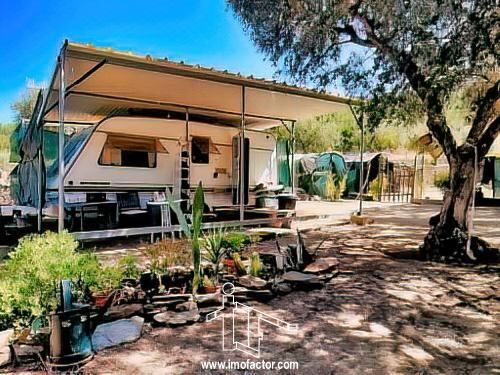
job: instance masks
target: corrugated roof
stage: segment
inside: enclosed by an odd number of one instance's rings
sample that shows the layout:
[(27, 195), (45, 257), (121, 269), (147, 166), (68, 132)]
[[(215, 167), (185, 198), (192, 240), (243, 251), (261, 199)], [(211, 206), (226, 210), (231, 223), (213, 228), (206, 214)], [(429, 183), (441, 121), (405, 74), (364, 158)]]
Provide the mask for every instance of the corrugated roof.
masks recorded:
[(110, 63), (116, 63), (122, 61), (135, 62), (139, 64), (144, 64), (190, 73), (200, 78), (237, 84), (275, 91), (311, 97), (346, 104), (350, 103), (353, 104), (359, 103), (359, 99), (344, 97), (334, 94), (294, 85), (290, 85), (285, 82), (278, 82), (275, 80), (268, 80), (264, 78), (256, 78), (251, 75), (245, 76), (239, 73), (233, 73), (226, 70), (222, 71), (209, 67), (205, 67), (198, 64), (187, 64), (182, 61), (178, 62), (172, 61), (167, 58), (156, 58), (149, 55), (139, 55), (132, 52), (126, 52), (120, 51), (107, 47), (97, 47), (90, 44), (71, 42), (67, 42), (67, 55), (70, 57), (85, 54), (108, 59)]

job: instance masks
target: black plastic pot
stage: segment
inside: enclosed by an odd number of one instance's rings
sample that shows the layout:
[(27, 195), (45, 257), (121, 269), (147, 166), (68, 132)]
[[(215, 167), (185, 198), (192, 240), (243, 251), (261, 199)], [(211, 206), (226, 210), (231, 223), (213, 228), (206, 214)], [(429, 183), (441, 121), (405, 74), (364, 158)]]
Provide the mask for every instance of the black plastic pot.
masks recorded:
[(141, 288), (143, 291), (148, 292), (154, 291), (158, 289), (160, 285), (160, 280), (157, 275), (149, 271), (141, 273), (140, 282)]
[(169, 274), (162, 274), (161, 276), (160, 274), (161, 285), (163, 285), (168, 291), (168, 288), (174, 286), (172, 282), (172, 279)]

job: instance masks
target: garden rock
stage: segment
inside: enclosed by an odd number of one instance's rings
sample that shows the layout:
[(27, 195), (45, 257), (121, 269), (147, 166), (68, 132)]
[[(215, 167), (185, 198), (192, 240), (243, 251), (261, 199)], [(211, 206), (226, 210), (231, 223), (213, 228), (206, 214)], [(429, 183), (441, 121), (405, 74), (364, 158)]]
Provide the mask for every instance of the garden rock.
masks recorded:
[(212, 307), (207, 307), (201, 308), (199, 309), (199, 313), (201, 316), (205, 316), (211, 313), (220, 309), (220, 306), (210, 306)]
[(221, 305), (222, 301), (221, 296), (220, 294), (207, 294), (203, 295), (196, 295), (198, 307), (206, 307), (210, 306)]
[(329, 258), (322, 258), (308, 265), (304, 270), (304, 272), (313, 273), (321, 273), (330, 271), (334, 267), (338, 266), (339, 262), (338, 259), (331, 257), (327, 257)]
[(135, 316), (129, 319), (123, 319), (112, 322), (99, 325), (92, 336), (92, 340), (93, 350), (98, 351), (110, 347), (116, 346), (125, 343), (132, 342), (138, 340), (141, 336), (144, 320), (142, 317)]
[(239, 279), (239, 283), (245, 287), (251, 289), (264, 289), (268, 282), (258, 277), (253, 276), (249, 275), (244, 275), (246, 276), (241, 276)]
[(180, 312), (169, 311), (155, 315), (153, 319), (156, 323), (164, 325), (174, 326), (183, 325), (190, 323), (197, 322), (200, 318), (199, 310), (198, 309), (194, 310), (191, 310)]
[(196, 310), (198, 307), (196, 303), (192, 301), (188, 301), (186, 302), (181, 303), (177, 305), (176, 304), (175, 310), (181, 312), (183, 311)]
[(0, 334), (0, 367), (7, 365), (11, 362), (11, 356), (10, 352), (9, 343), (11, 339), (14, 335), (14, 330), (12, 329), (7, 329), (9, 330), (1, 331)]
[(283, 295), (292, 292), (292, 286), (288, 283), (279, 283), (276, 287), (278, 293)]
[(290, 271), (283, 274), (282, 279), (286, 281), (297, 283), (314, 283), (319, 281), (319, 279), (317, 276), (310, 274), (303, 273), (295, 271)]
[(109, 308), (106, 314), (110, 319), (124, 319), (130, 317), (134, 315), (141, 314), (143, 313), (143, 304), (125, 304), (123, 305), (119, 305), (113, 306)]

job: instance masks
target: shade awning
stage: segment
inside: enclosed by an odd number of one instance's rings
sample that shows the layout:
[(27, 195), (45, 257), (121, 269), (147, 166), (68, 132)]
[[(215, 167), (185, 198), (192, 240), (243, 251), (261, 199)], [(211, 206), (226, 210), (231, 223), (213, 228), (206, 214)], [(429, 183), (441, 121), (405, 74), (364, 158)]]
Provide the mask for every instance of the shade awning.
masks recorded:
[[(140, 56), (68, 42), (65, 46), (65, 75), (66, 85), (65, 120), (70, 121), (97, 122), (114, 113), (121, 113), (125, 110), (156, 110), (182, 112), (189, 108), (189, 112), (196, 115), (214, 118), (226, 123), (238, 125), (243, 109), (246, 117), (246, 125), (251, 128), (265, 128), (280, 125), (282, 120), (289, 121), (297, 121), (328, 113), (339, 111), (353, 101), (348, 99), (303, 88), (243, 76), (201, 67), (172, 62), (164, 59), (154, 59), (148, 56)], [(58, 117), (58, 98), (59, 76), (56, 72), (47, 103), (45, 117), (45, 121), (56, 121)]]

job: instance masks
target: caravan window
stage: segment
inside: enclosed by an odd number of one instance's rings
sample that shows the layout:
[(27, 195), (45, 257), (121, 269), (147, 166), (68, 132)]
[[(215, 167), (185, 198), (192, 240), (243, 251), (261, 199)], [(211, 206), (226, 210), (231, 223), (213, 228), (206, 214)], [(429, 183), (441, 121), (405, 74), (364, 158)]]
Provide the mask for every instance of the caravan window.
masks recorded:
[(143, 138), (108, 135), (106, 141), (99, 158), (99, 164), (109, 166), (137, 167), (146, 168), (156, 168), (156, 157), (158, 152), (166, 152), (162, 144), (153, 138)]
[(210, 144), (210, 138), (206, 137), (192, 137), (192, 151), (191, 160), (193, 163), (204, 164), (209, 164)]

